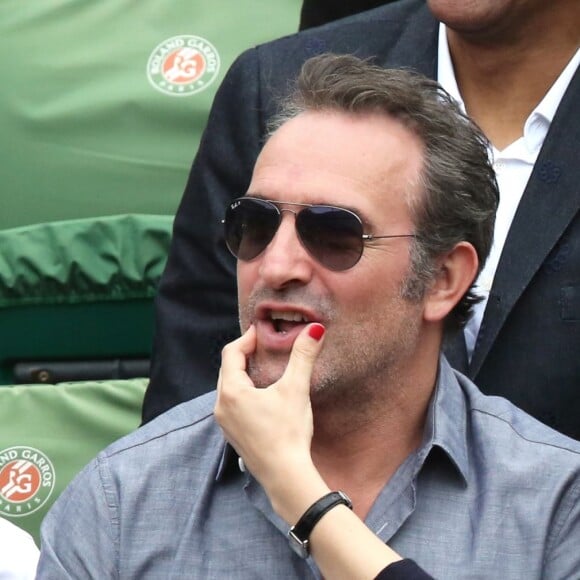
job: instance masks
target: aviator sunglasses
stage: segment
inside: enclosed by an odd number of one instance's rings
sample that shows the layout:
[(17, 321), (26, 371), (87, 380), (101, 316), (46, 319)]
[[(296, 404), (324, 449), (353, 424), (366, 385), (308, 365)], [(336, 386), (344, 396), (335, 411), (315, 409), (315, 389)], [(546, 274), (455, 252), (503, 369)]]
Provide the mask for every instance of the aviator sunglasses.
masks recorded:
[[(282, 212), (287, 211), (295, 214), (295, 226), (299, 240), (310, 255), (326, 268), (333, 271), (342, 271), (352, 268), (361, 258), (365, 243), (375, 239), (400, 238), (416, 237), (415, 234), (385, 235), (377, 236), (364, 233), (362, 220), (358, 215), (348, 209), (327, 205), (279, 202), (250, 197), (239, 197), (228, 206), (223, 222), (225, 229), (225, 239), (227, 247), (236, 258), (243, 261), (250, 261), (260, 255), (274, 238), (282, 220)], [(279, 209), (279, 205), (301, 208), (296, 211), (289, 209)]]

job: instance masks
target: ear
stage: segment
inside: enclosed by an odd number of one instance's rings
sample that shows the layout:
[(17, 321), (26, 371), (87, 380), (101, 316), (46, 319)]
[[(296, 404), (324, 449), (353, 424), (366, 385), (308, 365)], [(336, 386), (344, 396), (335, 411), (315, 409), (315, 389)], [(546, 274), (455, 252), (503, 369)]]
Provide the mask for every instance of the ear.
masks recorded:
[(471, 285), (477, 273), (478, 265), (477, 253), (473, 245), (467, 242), (460, 242), (446, 255), (439, 262), (439, 268), (429, 290), (427, 292), (424, 305), (424, 319), (431, 322), (442, 321), (460, 300)]

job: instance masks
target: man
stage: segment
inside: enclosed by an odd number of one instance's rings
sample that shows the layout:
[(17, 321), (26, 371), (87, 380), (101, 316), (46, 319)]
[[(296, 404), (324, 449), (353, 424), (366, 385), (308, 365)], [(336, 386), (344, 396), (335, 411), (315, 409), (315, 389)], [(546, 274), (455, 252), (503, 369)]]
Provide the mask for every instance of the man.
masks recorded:
[(503, 395), (552, 427), (580, 440), (580, 291), (580, 222), (578, 218), (580, 169), (576, 160), (580, 137), (580, 73), (576, 72), (579, 58), (580, 4), (575, 0), (540, 1), (490, 0), (475, 3), (456, 0), (402, 0), (375, 10), (270, 43), (245, 53), (231, 69), (218, 94), (175, 223), (173, 244), (157, 301), (157, 321), (151, 382), (144, 404), (145, 421), (173, 405), (214, 387), (222, 346), (237, 335), (234, 264), (223, 245), (218, 224), (223, 206), (248, 189), (252, 168), (263, 141), (265, 123), (274, 110), (275, 96), (283, 93), (305, 59), (316, 53), (328, 51), (371, 57), (383, 67), (410, 67), (439, 80), (454, 96), (462, 99), (468, 112), (493, 142), (501, 192), (494, 250), (476, 291), (484, 298), (467, 328), (465, 341), (457, 340), (447, 349), (455, 366), (465, 372), (486, 393)]
[[(300, 445), (319, 473), (317, 485), (310, 476), (295, 483), (304, 508), (321, 490), (321, 483), (350, 496), (355, 514), (384, 542), (439, 578), (572, 578), (580, 568), (580, 444), (545, 427), (503, 399), (483, 396), (469, 380), (453, 371), (440, 352), (443, 333), (462, 327), (474, 300), (470, 287), (490, 249), (498, 194), (484, 139), (433, 82), (405, 71), (389, 71), (349, 56), (324, 55), (306, 62), (294, 97), (287, 103), (257, 161), (247, 193), (229, 204), (225, 216), (225, 240), (236, 258), (242, 337), (224, 349), (217, 415), (250, 470), (257, 467), (231, 421), (241, 416), (240, 403), (257, 407), (249, 438), (265, 421), (292, 435), (290, 405), (282, 405), (283, 416), (272, 416), (258, 393), (276, 394), (274, 383), (286, 374), (286, 393), (300, 386), (303, 408), (313, 407), (312, 445)], [(176, 407), (103, 452), (61, 496), (44, 522), (39, 578), (307, 578), (334, 575), (292, 552), (286, 533), (299, 510), (274, 512), (265, 490), (238, 459), (213, 418), (214, 392)], [(306, 332), (315, 342), (325, 329), (323, 349), (299, 363), (296, 348), (303, 348)], [(310, 529), (297, 525), (291, 544), (301, 556), (307, 556)], [(267, 453), (279, 455), (276, 436), (260, 441)], [(296, 465), (296, 454), (285, 455), (289, 464)]]

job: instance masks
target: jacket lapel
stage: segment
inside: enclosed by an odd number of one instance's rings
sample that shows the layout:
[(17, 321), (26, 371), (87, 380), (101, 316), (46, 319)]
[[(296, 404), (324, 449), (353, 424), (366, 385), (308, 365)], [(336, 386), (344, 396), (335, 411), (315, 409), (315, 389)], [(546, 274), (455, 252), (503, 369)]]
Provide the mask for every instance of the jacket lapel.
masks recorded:
[(511, 310), (564, 232), (578, 211), (580, 195), (578, 161), (578, 148), (580, 141), (580, 68), (572, 80), (561, 102), (539, 155), (510, 229), (498, 266), (470, 366), (469, 375), (475, 378)]
[(437, 53), (438, 23), (424, 3), (410, 19), (410, 24), (404, 28), (403, 32), (396, 44), (383, 59), (377, 62), (386, 68), (411, 68), (431, 78), (436, 80), (437, 68)]

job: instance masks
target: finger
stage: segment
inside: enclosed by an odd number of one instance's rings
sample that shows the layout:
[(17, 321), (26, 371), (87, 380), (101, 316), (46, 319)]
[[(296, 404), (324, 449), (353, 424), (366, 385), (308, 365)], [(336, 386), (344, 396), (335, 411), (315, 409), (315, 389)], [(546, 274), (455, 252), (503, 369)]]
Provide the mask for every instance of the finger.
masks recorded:
[(219, 394), (221, 390), (222, 380), (222, 373), (221, 366), (219, 370), (218, 377), (216, 387), (217, 392), (219, 396)]
[(219, 371), (218, 384), (217, 388), (218, 392), (218, 401), (223, 397), (227, 395), (231, 396), (242, 387), (255, 387), (246, 371), (247, 365), (247, 357), (256, 350), (256, 331), (254, 325), (251, 325), (245, 333), (239, 338), (225, 346), (222, 352), (222, 363)]
[(247, 362), (247, 356), (255, 351), (256, 343), (256, 331), (254, 325), (250, 325), (247, 331), (240, 337), (225, 346), (222, 351), (222, 362), (218, 375), (216, 403), (214, 409), (214, 414), (221, 426), (221, 410), (225, 400), (231, 401), (236, 399), (239, 394), (240, 387), (254, 387), (253, 383), (246, 372)]
[(256, 345), (256, 330), (253, 323), (242, 336), (226, 345), (222, 351), (222, 359), (220, 371), (223, 374), (227, 374), (233, 371), (246, 370), (247, 357), (255, 351)]
[(314, 323), (307, 326), (298, 336), (294, 342), (289, 361), (283, 376), (283, 381), (292, 384), (293, 388), (301, 387), (309, 391), (311, 378), (313, 369), (318, 356), (322, 348), (325, 329), (323, 325), (318, 323)]

